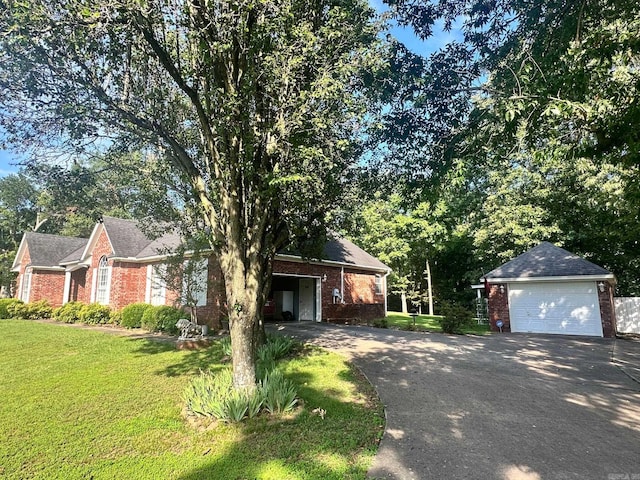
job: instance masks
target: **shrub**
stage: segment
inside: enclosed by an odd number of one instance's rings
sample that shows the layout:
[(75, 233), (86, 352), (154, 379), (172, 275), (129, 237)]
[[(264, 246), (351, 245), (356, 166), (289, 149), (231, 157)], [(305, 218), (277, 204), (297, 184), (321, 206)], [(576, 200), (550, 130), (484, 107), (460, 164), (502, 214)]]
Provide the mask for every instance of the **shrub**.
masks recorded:
[(233, 387), (232, 373), (230, 369), (225, 369), (217, 373), (207, 372), (201, 371), (199, 376), (192, 380), (186, 390), (184, 396), (187, 411), (197, 416), (212, 417), (222, 420), (226, 420), (224, 408), (224, 402), (227, 396)]
[(26, 314), (27, 308), (26, 304), (22, 301), (18, 300), (18, 301), (12, 303), (7, 306), (7, 311), (9, 318), (17, 319), (20, 318), (26, 318)]
[(144, 311), (141, 321), (141, 327), (153, 332), (158, 331), (177, 335), (178, 331), (176, 324), (180, 318), (184, 318), (185, 314), (182, 310), (169, 306), (152, 306)]
[(23, 303), (21, 300), (13, 298), (2, 298), (0, 301), (0, 319), (7, 319), (12, 318), (12, 314), (9, 313), (9, 307), (14, 304), (19, 303)]
[(373, 320), (373, 326), (377, 328), (388, 328), (388, 322), (387, 318), (379, 318)]
[(52, 318), (58, 322), (71, 323), (81, 322), (81, 317), (80, 313), (85, 304), (78, 302), (69, 302), (64, 305), (55, 309), (52, 314)]
[(145, 310), (141, 318), (140, 326), (144, 329), (153, 332), (158, 331), (158, 321), (156, 312), (159, 307), (155, 306), (151, 306)]
[(130, 304), (124, 307), (121, 312), (122, 316), (121, 323), (120, 323), (123, 327), (130, 328), (141, 328), (142, 317), (147, 309), (151, 308), (151, 305), (144, 303), (133, 303), (135, 304)]
[(11, 304), (6, 308), (11, 318), (18, 318), (30, 320), (35, 319), (50, 318), (52, 314), (53, 310), (52, 308), (46, 300), (40, 300), (40, 301), (29, 303), (24, 303), (20, 301), (17, 301)]
[(113, 310), (110, 313), (109, 323), (115, 325), (121, 325), (122, 319), (122, 315), (121, 311), (117, 311)]
[(111, 310), (108, 306), (95, 303), (84, 305), (80, 311), (80, 320), (82, 323), (95, 325), (96, 324), (105, 324), (109, 323)]
[(473, 313), (467, 309), (457, 304), (443, 304), (442, 311), (443, 316), (438, 320), (443, 332), (452, 334), (455, 333), (462, 333), (464, 328), (472, 325), (473, 319)]

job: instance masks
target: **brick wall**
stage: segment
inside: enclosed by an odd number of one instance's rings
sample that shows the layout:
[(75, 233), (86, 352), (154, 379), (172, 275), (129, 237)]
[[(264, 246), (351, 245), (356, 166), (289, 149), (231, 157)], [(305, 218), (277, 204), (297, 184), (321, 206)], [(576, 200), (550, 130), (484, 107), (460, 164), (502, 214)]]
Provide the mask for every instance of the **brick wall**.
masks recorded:
[(90, 301), (90, 285), (87, 285), (87, 268), (82, 268), (71, 273), (70, 296), (70, 301), (77, 301), (87, 303)]
[(41, 300), (47, 300), (52, 307), (58, 307), (62, 305), (62, 301), (64, 289), (65, 274), (64, 271), (33, 270), (31, 281), (31, 286), (29, 302), (33, 302)]
[[(42, 300), (46, 300), (54, 308), (62, 305), (62, 300), (64, 288), (64, 282), (65, 276), (64, 271), (54, 271), (33, 269), (31, 276), (31, 285), (29, 293), (29, 298), (24, 300), (30, 302), (34, 302)], [(31, 261), (29, 250), (27, 246), (20, 261), (20, 265), (16, 285), (19, 290), (16, 291), (16, 297), (21, 299), (24, 276), (26, 270)]]
[[(113, 251), (105, 231), (104, 228), (102, 228), (92, 252), (88, 252), (91, 256), (91, 261), (86, 273), (85, 286), (86, 290), (85, 295), (85, 302), (87, 303), (91, 302), (92, 296), (96, 293), (92, 292), (94, 285), (93, 277), (96, 273), (99, 262), (101, 257), (113, 255)], [(113, 261), (109, 260), (108, 265), (113, 267)], [(110, 292), (110, 296), (114, 294), (113, 289)]]
[[(497, 320), (502, 320), (503, 323), (502, 332), (510, 332), (510, 320), (508, 300), (508, 286), (505, 284), (490, 284), (489, 287), (488, 306), (488, 310), (490, 325), (492, 331), (501, 331), (496, 325)], [(501, 285), (504, 287), (502, 293), (500, 290)]]
[(136, 303), (145, 302), (147, 277), (147, 264), (142, 264), (118, 261), (113, 262), (109, 261), (112, 267), (111, 286), (109, 298), (109, 303), (112, 308), (118, 310), (132, 303)]
[(600, 292), (599, 288), (597, 289), (603, 332), (603, 337), (615, 337), (616, 333), (615, 304), (614, 306), (614, 290), (610, 284), (606, 281), (604, 292)]
[(384, 304), (351, 304), (331, 304), (323, 306), (323, 320), (332, 323), (366, 324), (370, 324), (371, 320), (382, 318), (385, 316)]

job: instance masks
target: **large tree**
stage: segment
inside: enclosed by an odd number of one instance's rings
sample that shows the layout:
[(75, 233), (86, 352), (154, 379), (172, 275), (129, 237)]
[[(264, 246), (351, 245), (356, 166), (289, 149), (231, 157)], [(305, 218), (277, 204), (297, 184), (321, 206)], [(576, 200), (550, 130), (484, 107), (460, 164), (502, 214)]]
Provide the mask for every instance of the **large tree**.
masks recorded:
[(0, 0), (0, 95), (2, 123), (13, 142), (38, 148), (43, 142), (82, 151), (111, 149), (142, 151), (163, 162), (176, 191), (187, 193), (182, 200), (195, 211), (221, 264), (225, 282), (233, 350), (234, 384), (242, 388), (253, 388), (255, 381), (255, 349), (261, 326), (261, 314), (276, 250), (296, 239), (314, 238), (313, 229), (323, 227), (324, 207), (335, 198), (342, 174), (351, 163), (362, 110), (360, 71), (373, 67), (379, 57), (372, 48), (377, 33), (368, 4), (361, 0), (210, 0), (84, 1), (80, 0), (26, 1)]
[[(451, 122), (450, 135), (444, 129), (430, 142), (439, 147), (426, 150), (425, 159), (436, 173), (441, 165), (443, 189), (427, 189), (427, 193), (454, 190), (458, 193), (444, 197), (444, 202), (458, 204), (459, 225), (468, 225), (474, 255), (485, 272), (543, 240), (554, 241), (614, 271), (620, 280), (619, 293), (628, 294), (638, 293), (639, 258), (637, 252), (638, 187), (640, 159), (640, 69), (640, 6), (637, 1), (585, 0), (573, 2), (562, 0), (494, 0), (448, 1), (387, 0), (393, 13), (402, 24), (411, 25), (423, 39), (432, 34), (437, 21), (444, 20), (444, 27), (460, 26), (462, 38), (441, 52), (459, 72), (479, 75), (472, 82), (447, 83), (447, 68), (433, 73), (434, 60), (418, 58), (408, 64), (423, 80), (419, 85), (408, 83), (409, 100), (456, 94), (460, 103), (450, 102), (460, 123)], [(419, 139), (425, 121), (408, 107), (407, 114), (389, 123), (389, 127)], [(401, 148), (413, 148), (415, 141)], [(427, 111), (436, 114), (427, 102)]]

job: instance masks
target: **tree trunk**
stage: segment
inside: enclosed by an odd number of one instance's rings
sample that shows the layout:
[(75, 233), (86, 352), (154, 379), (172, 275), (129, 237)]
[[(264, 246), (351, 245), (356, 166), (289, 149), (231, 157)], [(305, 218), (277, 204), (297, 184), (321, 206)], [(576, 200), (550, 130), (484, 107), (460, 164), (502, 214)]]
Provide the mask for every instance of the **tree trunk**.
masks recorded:
[(259, 255), (251, 256), (248, 260), (241, 256), (227, 253), (221, 256), (221, 263), (225, 280), (225, 286), (229, 317), (229, 324), (232, 348), (232, 358), (234, 387), (241, 389), (253, 389), (256, 385), (256, 356), (257, 350), (264, 340), (263, 310), (266, 280), (268, 271), (263, 259)]
[(432, 287), (431, 272), (430, 265), (428, 259), (426, 261), (426, 270), (427, 288), (429, 311), (428, 315), (433, 316), (433, 296)]
[(406, 292), (404, 291), (402, 291), (400, 295), (401, 295), (401, 299), (402, 313), (407, 314), (408, 312), (407, 303), (407, 299)]

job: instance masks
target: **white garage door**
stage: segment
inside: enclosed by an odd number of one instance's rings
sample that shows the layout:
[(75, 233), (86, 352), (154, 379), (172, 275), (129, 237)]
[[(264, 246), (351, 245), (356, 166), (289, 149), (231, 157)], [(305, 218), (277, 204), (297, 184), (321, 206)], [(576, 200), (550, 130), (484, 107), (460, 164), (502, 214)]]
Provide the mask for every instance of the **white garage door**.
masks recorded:
[(546, 333), (576, 335), (603, 336), (596, 282), (541, 282), (539, 283), (512, 283), (508, 285), (509, 295), (509, 309), (512, 332)]

